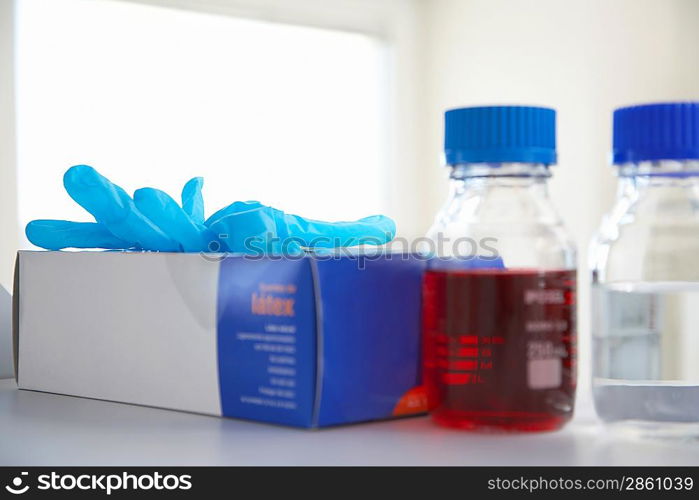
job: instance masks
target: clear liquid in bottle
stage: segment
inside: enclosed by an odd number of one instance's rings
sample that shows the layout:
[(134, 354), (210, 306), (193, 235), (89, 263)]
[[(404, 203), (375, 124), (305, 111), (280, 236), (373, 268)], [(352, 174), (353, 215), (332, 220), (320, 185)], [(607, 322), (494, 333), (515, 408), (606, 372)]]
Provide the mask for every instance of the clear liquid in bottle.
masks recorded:
[(594, 289), (595, 313), (593, 328), (593, 387), (597, 412), (603, 420), (651, 434), (699, 434), (699, 282), (635, 282), (625, 283), (595, 284)]

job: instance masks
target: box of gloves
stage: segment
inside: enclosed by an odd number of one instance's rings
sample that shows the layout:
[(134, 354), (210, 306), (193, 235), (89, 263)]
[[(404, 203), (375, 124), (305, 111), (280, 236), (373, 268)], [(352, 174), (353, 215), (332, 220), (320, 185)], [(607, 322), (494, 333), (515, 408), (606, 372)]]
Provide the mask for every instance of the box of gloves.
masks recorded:
[(420, 413), (425, 410), (425, 397), (420, 385), (420, 286), (424, 263), (418, 256), (403, 254), (285, 257), (187, 253), (100, 251), (67, 252), (49, 251), (19, 251), (16, 266), (14, 304), (14, 344), (17, 381), (19, 388), (301, 427), (322, 427)]

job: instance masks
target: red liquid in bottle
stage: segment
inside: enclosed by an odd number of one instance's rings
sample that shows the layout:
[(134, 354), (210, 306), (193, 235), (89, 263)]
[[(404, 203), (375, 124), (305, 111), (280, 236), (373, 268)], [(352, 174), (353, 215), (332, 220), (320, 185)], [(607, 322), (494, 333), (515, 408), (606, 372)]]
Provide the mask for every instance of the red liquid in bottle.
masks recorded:
[(429, 408), (434, 421), (443, 425), (475, 430), (540, 431), (559, 429), (572, 417), (576, 382), (575, 271), (489, 270), (431, 270), (426, 272), (423, 284), (423, 308), (424, 376)]

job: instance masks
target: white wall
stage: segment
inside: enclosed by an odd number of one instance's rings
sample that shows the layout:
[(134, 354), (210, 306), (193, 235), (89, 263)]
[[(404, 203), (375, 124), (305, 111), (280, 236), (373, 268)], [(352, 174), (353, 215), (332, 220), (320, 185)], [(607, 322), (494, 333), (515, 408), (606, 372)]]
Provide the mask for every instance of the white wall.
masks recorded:
[(0, 284), (11, 290), (14, 258), (18, 243), (18, 232), (15, 157), (13, 69), (13, 22), (14, 0), (0, 0)]
[[(424, 164), (424, 219), (419, 222), (426, 228), (445, 195), (445, 173), (437, 167), (442, 137), (442, 112), (446, 108), (462, 105), (487, 104), (536, 104), (554, 106), (559, 111), (559, 166), (555, 169), (551, 189), (553, 197), (579, 245), (582, 263), (586, 263), (586, 247), (601, 217), (612, 201), (615, 179), (607, 161), (611, 138), (611, 110), (617, 106), (645, 101), (699, 98), (699, 29), (699, 2), (692, 0), (579, 0), (426, 0), (425, 5), (425, 75), (424, 130), (426, 141), (421, 157)], [(586, 273), (580, 273), (581, 299), (580, 333), (581, 341), (581, 384), (586, 386), (589, 376), (589, 361)]]
[[(11, 291), (14, 257), (18, 242), (17, 201), (16, 188), (15, 155), (13, 74), (13, 46), (12, 42), (13, 32), (13, 0), (0, 0), (0, 285)], [(9, 303), (7, 294), (0, 289), (0, 378), (12, 376), (11, 344), (9, 322)]]

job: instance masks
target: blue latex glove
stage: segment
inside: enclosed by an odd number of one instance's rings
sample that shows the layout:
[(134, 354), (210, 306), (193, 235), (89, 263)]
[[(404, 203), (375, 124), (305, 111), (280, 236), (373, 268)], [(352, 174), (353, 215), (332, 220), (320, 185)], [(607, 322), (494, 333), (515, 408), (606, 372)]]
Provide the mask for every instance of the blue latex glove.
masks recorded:
[[(207, 251), (209, 242), (216, 238), (202, 223), (197, 223), (164, 192), (150, 188), (144, 188), (136, 192), (133, 199), (120, 187), (112, 183), (89, 166), (79, 165), (69, 169), (64, 176), (64, 186), (71, 198), (93, 215), (96, 223), (81, 223), (58, 220), (41, 220), (29, 222), (26, 229), (27, 238), (37, 246), (53, 250), (71, 247), (78, 248), (136, 249), (177, 252), (186, 251)], [(201, 188), (203, 181), (198, 177), (188, 182), (183, 191), (184, 204), (194, 216), (203, 215), (203, 202), (201, 198)]]
[(395, 224), (390, 218), (383, 216), (373, 216), (350, 222), (326, 222), (303, 218), (299, 216), (286, 214), (280, 210), (262, 205), (258, 202), (236, 202), (214, 214), (206, 221), (206, 225), (217, 234), (230, 252), (247, 253), (270, 253), (297, 254), (303, 248), (331, 248), (353, 246), (363, 244), (378, 245), (387, 243), (395, 237)]
[(203, 178), (194, 178), (185, 185), (182, 192), (182, 206), (178, 205), (167, 193), (153, 188), (143, 188), (136, 191), (133, 198), (89, 166), (79, 165), (68, 170), (64, 177), (64, 186), (71, 197), (95, 217), (95, 223), (82, 223), (58, 220), (35, 220), (27, 225), (26, 232), (28, 239), (37, 246), (48, 249), (82, 248), (128, 249), (179, 252), (225, 251), (250, 254), (271, 253), (299, 254), (305, 248), (329, 248), (362, 244), (383, 244), (394, 238), (396, 226), (391, 219), (384, 216), (372, 216), (353, 222), (332, 223), (312, 220), (288, 214), (255, 201), (234, 203), (218, 211), (205, 221), (202, 192)]

